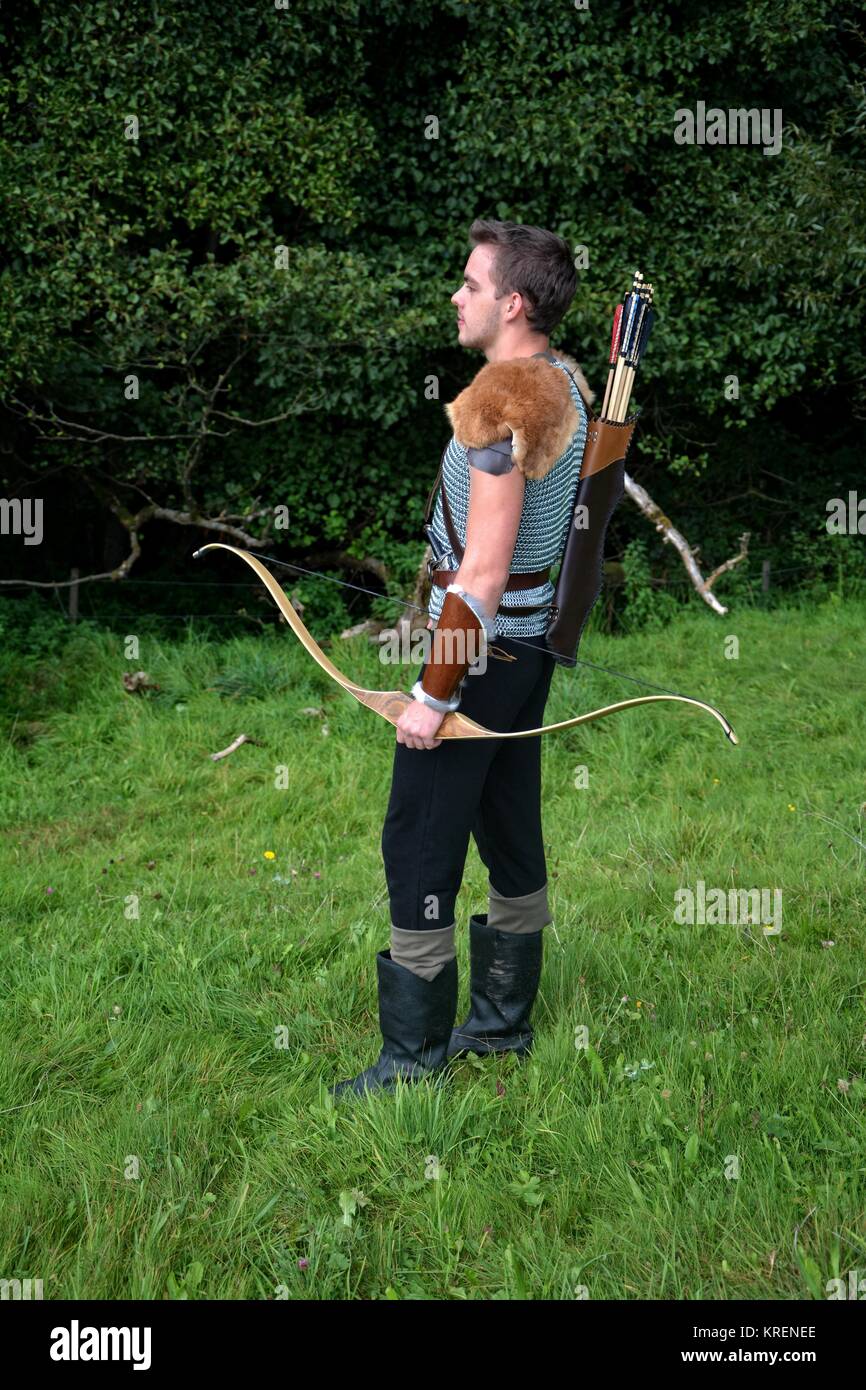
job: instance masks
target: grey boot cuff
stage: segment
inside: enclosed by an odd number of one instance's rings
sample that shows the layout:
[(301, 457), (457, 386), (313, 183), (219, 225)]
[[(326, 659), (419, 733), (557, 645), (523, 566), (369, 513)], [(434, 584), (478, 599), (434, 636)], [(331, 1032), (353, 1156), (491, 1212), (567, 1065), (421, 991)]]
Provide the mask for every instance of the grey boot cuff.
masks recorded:
[(553, 920), (548, 904), (548, 886), (546, 882), (540, 889), (530, 894), (513, 897), (504, 897), (489, 883), (489, 905), (487, 925), (502, 931), (525, 934), (537, 932)]
[(450, 960), (455, 959), (456, 951), (454, 941), (456, 923), (452, 923), (449, 927), (438, 929), (404, 930), (391, 925), (391, 960), (427, 980), (432, 981)]

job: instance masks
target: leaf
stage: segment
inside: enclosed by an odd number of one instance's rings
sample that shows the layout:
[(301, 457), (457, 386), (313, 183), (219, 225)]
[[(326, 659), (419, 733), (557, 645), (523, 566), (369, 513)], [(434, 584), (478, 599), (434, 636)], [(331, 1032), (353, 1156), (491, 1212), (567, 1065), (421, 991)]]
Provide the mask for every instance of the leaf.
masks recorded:
[(799, 1267), (810, 1292), (815, 1299), (823, 1299), (823, 1282), (817, 1265), (812, 1258), (804, 1254), (798, 1246), (796, 1253)]
[(276, 1194), (271, 1198), (266, 1203), (253, 1218), (251, 1223), (253, 1227), (271, 1210), (278, 1200), (280, 1194)]
[(339, 1195), (339, 1203), (342, 1214), (342, 1224), (348, 1226), (352, 1226), (352, 1220), (357, 1211), (357, 1201), (354, 1192), (343, 1189)]
[(604, 1065), (602, 1059), (591, 1045), (586, 1049), (590, 1062), (590, 1068), (591, 1076), (595, 1079), (604, 1087), (607, 1081)]

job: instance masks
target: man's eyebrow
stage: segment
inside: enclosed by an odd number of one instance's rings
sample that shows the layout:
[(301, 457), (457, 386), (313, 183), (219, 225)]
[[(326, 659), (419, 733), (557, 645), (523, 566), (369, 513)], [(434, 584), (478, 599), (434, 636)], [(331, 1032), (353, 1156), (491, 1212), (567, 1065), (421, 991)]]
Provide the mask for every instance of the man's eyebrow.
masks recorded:
[(469, 275), (464, 272), (464, 277), (465, 282), (477, 288), (480, 287), (478, 282)]

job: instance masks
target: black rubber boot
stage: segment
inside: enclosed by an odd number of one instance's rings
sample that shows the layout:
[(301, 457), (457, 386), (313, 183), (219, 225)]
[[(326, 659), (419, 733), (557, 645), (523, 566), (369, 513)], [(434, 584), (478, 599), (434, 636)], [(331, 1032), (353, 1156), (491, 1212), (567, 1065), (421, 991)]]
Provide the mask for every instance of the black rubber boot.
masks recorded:
[(446, 963), (431, 982), (392, 960), (389, 949), (377, 953), (379, 1016), (383, 1046), (378, 1060), (357, 1076), (340, 1082), (329, 1089), (335, 1098), (350, 1094), (361, 1095), (370, 1090), (395, 1091), (397, 1076), (414, 1083), (429, 1075), (437, 1083), (445, 1077), (447, 1065), (447, 1050), (456, 1017), (458, 982), (458, 970), (456, 958)]
[(537, 994), (542, 969), (543, 929), (532, 933), (505, 932), (487, 926), (488, 913), (473, 915), (470, 919), (470, 948), (471, 970), (469, 1016), (462, 1025), (454, 1029), (447, 1053), (448, 1059), (470, 1052), (480, 1056), (512, 1052), (524, 1055), (532, 1049), (533, 1031), (529, 1024), (529, 1015)]

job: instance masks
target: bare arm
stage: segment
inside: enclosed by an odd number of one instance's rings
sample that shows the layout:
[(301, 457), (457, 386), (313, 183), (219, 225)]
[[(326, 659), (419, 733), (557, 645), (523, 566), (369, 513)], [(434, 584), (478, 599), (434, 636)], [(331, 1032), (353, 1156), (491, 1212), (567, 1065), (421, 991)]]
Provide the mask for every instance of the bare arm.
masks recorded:
[[(516, 467), (503, 474), (493, 474), (471, 467), (470, 472), (470, 493), (464, 560), (452, 579), (478, 600), (487, 617), (493, 618), (507, 583), (522, 512), (525, 483), (524, 474)], [(442, 741), (434, 736), (445, 715), (416, 701), (410, 704), (397, 722), (397, 741), (417, 749), (437, 748)], [(434, 626), (431, 618), (427, 628)]]
[(470, 496), (464, 557), (454, 581), (479, 598), (488, 616), (493, 618), (507, 583), (523, 507), (525, 479), (521, 470), (515, 467), (505, 474), (497, 475), (470, 468)]

